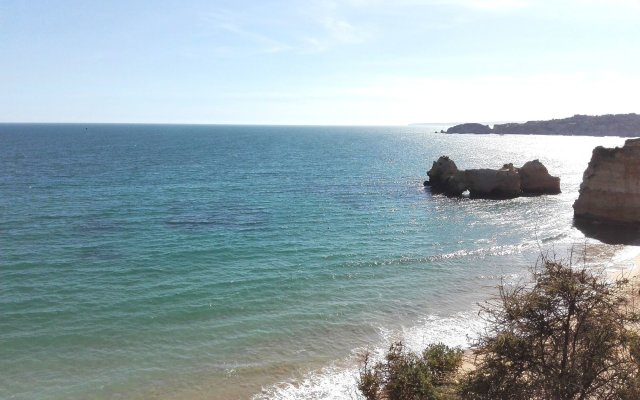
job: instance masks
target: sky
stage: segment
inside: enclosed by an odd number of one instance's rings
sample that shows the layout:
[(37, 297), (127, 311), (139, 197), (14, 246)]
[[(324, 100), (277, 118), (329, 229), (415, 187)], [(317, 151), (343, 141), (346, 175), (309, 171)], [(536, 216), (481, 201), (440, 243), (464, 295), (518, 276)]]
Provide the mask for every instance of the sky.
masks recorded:
[(572, 115), (640, 112), (640, 0), (281, 0), (265, 1), (182, 0), (178, 1), (0, 0), (0, 122), (91, 122), (335, 125), (403, 125), (412, 123), (520, 121), (568, 117)]

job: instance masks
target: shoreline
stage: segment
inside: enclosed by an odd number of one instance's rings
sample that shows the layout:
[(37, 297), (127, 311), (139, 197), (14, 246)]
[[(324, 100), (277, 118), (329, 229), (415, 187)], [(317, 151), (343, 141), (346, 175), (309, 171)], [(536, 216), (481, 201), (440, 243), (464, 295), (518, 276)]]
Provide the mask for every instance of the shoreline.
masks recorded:
[[(351, 355), (341, 359), (335, 360), (321, 368), (309, 370), (297, 379), (288, 379), (263, 386), (261, 391), (253, 394), (250, 398), (254, 400), (267, 400), (275, 398), (304, 398), (308, 396), (315, 399), (325, 398), (321, 394), (328, 394), (330, 385), (341, 386), (346, 390), (357, 392), (355, 380), (357, 375), (358, 365), (353, 362), (363, 349), (354, 349)], [(632, 288), (640, 284), (640, 247), (627, 245), (612, 245), (598, 242), (586, 244), (586, 248), (596, 250), (589, 253), (586, 259), (586, 268), (594, 268), (594, 273), (599, 268), (604, 275), (613, 281), (618, 278), (625, 278), (631, 281)], [(420, 323), (410, 327), (404, 327), (391, 337), (386, 338), (383, 344), (378, 343), (370, 347), (375, 358), (383, 358), (390, 342), (394, 340), (402, 340), (410, 350), (419, 352), (431, 342), (437, 342), (442, 340), (427, 340), (423, 337), (418, 339), (409, 332), (413, 330), (417, 332), (425, 327)], [(464, 352), (462, 370), (469, 370), (474, 368), (472, 351), (469, 344), (453, 346), (461, 348)], [(452, 319), (465, 313), (469, 315), (476, 314), (478, 309), (470, 309), (455, 316), (441, 317), (445, 319)], [(475, 334), (474, 329), (467, 329), (465, 333), (469, 339)], [(448, 332), (442, 331), (439, 337), (446, 340)], [(344, 386), (347, 380), (353, 381), (351, 386)], [(476, 331), (481, 330), (481, 325), (474, 326)]]
[[(632, 281), (638, 280), (640, 277), (640, 246), (624, 245), (624, 247), (615, 253), (611, 261), (613, 265), (605, 268), (607, 277), (612, 280), (625, 279)], [(634, 254), (627, 257), (623, 256), (620, 256), (620, 253), (628, 252), (633, 251)], [(617, 255), (619, 258), (615, 259)]]
[[(180, 398), (188, 400), (200, 400), (208, 397), (204, 394), (213, 392), (221, 399), (236, 399), (245, 398), (255, 400), (269, 400), (279, 398), (288, 398), (295, 399), (302, 398), (321, 399), (330, 398), (338, 392), (349, 398), (358, 398), (356, 382), (359, 367), (358, 358), (366, 348), (360, 346), (344, 357), (320, 364), (312, 362), (301, 369), (281, 369), (268, 384), (264, 374), (258, 387), (253, 383), (245, 381), (245, 377), (232, 372), (225, 378), (211, 381), (198, 387), (184, 388), (173, 391), (168, 391), (157, 397), (158, 400)], [(460, 312), (454, 315), (440, 316), (437, 320), (427, 316), (413, 326), (396, 327), (395, 332), (388, 332), (389, 336), (382, 339), (382, 343), (372, 343), (367, 348), (377, 357), (383, 357), (390, 343), (394, 340), (401, 340), (411, 349), (418, 352), (433, 340), (425, 340), (424, 331), (432, 322), (433, 335), (445, 339), (454, 332), (450, 330), (457, 320), (457, 327), (470, 337), (474, 334), (472, 326), (460, 327), (461, 321), (476, 314), (477, 310), (471, 308), (464, 312)], [(600, 269), (603, 274), (610, 279), (625, 278), (631, 280), (634, 289), (640, 285), (640, 247), (634, 246), (610, 245), (598, 242), (587, 244), (587, 249), (591, 249), (586, 261), (589, 268)], [(473, 369), (473, 355), (469, 346), (459, 346), (464, 352), (463, 370)], [(449, 320), (454, 323), (444, 329), (440, 326), (441, 320)], [(474, 325), (475, 330), (481, 328)]]

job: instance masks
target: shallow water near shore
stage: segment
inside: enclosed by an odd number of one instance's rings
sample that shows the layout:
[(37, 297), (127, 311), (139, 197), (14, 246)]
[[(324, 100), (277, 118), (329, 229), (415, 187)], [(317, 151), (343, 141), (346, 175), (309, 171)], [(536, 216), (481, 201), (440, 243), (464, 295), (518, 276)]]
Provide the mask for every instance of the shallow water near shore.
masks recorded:
[[(476, 303), (491, 295), (500, 279), (522, 279), (542, 249), (565, 257), (573, 243), (589, 243), (602, 260), (628, 266), (632, 251), (588, 239), (572, 225), (572, 205), (594, 146), (622, 146), (623, 138), (473, 135), (433, 134), (437, 126), (393, 127), (298, 127), (117, 125), (0, 125), (0, 373), (0, 398), (43, 399), (191, 398), (195, 399), (272, 398), (358, 398), (351, 385), (358, 352), (367, 347), (377, 352), (399, 337), (416, 349), (436, 340), (463, 347), (482, 325), (475, 313)], [(526, 197), (504, 201), (457, 199), (435, 196), (421, 186), (431, 162), (446, 153), (462, 168), (494, 167), (540, 159), (553, 175), (561, 176), (561, 195)]]

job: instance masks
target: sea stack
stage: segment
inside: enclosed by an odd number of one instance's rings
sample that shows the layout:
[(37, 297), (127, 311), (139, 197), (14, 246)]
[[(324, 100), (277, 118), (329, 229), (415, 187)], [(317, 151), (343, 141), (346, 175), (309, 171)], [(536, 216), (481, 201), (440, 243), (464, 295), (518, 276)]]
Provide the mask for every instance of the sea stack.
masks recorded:
[(561, 192), (560, 187), (560, 177), (555, 177), (550, 175), (546, 167), (537, 159), (532, 161), (527, 162), (521, 167), (518, 170), (521, 182), (521, 188), (523, 192), (528, 193), (553, 194), (557, 194)]
[(427, 173), (429, 181), (425, 182), (425, 186), (431, 186), (433, 192), (440, 192), (450, 196), (461, 196), (465, 191), (469, 191), (470, 198), (482, 198), (505, 199), (517, 197), (521, 195), (552, 194), (560, 194), (560, 178), (551, 176), (545, 166), (538, 160), (529, 161), (519, 168), (514, 167), (512, 163), (506, 164), (500, 169), (475, 169), (459, 170), (454, 162), (447, 156), (441, 156), (437, 161), (433, 162), (432, 168)]
[(622, 148), (606, 148), (599, 146), (593, 150), (592, 157), (584, 173), (579, 195), (573, 206), (575, 217), (580, 219), (607, 223), (622, 224), (640, 224), (640, 139), (628, 139)]

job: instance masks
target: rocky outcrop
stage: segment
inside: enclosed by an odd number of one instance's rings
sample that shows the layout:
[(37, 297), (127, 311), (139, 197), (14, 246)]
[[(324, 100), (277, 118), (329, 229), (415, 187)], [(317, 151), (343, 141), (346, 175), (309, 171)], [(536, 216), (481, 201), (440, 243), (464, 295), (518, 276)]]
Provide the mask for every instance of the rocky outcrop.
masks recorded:
[(511, 166), (510, 168), (504, 168), (496, 170), (490, 169), (470, 169), (465, 171), (465, 176), (470, 196), (476, 198), (511, 198), (519, 196), (522, 191), (520, 185), (520, 181), (517, 170)]
[(441, 156), (438, 160), (433, 163), (431, 170), (427, 172), (429, 179), (428, 184), (438, 185), (443, 184), (452, 176), (458, 172), (458, 168), (453, 160), (446, 156)]
[(527, 162), (521, 167), (518, 170), (520, 177), (522, 191), (528, 193), (537, 193), (556, 194), (560, 193), (560, 178), (551, 176), (545, 166), (537, 159), (532, 161)]
[(574, 210), (574, 216), (579, 219), (609, 223), (626, 224), (640, 224), (640, 139), (629, 139), (622, 148), (606, 148), (599, 146), (593, 150), (592, 157), (584, 173), (579, 195), (573, 206)]
[(445, 133), (467, 133), (484, 134), (488, 133), (501, 134), (551, 135), (588, 136), (612, 136), (635, 137), (640, 136), (640, 115), (633, 113), (628, 114), (617, 114), (596, 116), (576, 115), (568, 118), (538, 121), (530, 121), (523, 123), (515, 123), (495, 124), (492, 129), (485, 125), (472, 123), (457, 125), (448, 129)]
[[(550, 176), (545, 166), (537, 160), (528, 162), (521, 168), (516, 168), (511, 164), (506, 164), (500, 169), (479, 169), (459, 170), (453, 161), (448, 156), (443, 156), (433, 163), (432, 167), (427, 173), (429, 181), (425, 182), (425, 186), (431, 186), (433, 191), (443, 193), (449, 196), (461, 196), (465, 191), (469, 191), (469, 196), (475, 198), (513, 198), (525, 194), (541, 194), (546, 193), (555, 194), (560, 192), (559, 183), (559, 178)], [(526, 182), (523, 186), (523, 177), (525, 177)], [(524, 167), (524, 175), (520, 173)]]
[(466, 123), (462, 124), (456, 125), (447, 129), (446, 133), (463, 133), (482, 134), (486, 134), (491, 133), (492, 130), (490, 126), (477, 123)]

